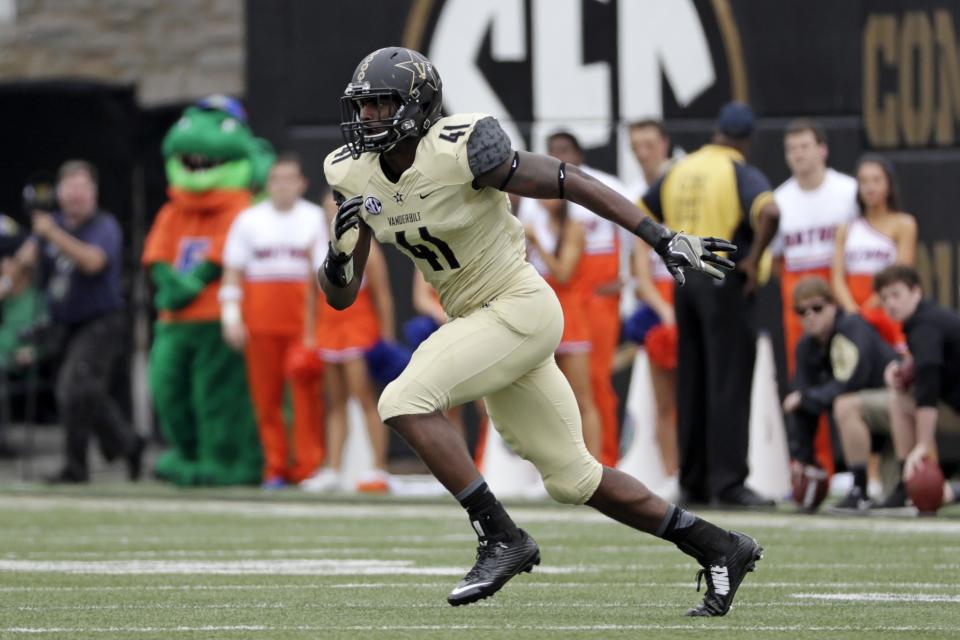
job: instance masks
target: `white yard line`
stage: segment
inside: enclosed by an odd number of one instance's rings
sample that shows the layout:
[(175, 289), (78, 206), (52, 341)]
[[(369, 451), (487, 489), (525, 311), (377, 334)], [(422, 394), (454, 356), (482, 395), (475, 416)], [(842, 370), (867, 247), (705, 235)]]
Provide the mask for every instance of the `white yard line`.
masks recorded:
[[(57, 573), (99, 575), (146, 575), (161, 574), (222, 575), (296, 575), (313, 576), (370, 575), (424, 575), (461, 576), (466, 569), (462, 566), (416, 566), (409, 560), (333, 559), (300, 559), (213, 561), (136, 560), (97, 561), (49, 560), (0, 560), (0, 572), (37, 573)], [(540, 574), (557, 575), (597, 573), (613, 569), (613, 565), (569, 566), (539, 567), (535, 570)]]
[(941, 602), (960, 603), (960, 595), (901, 593), (839, 593), (835, 594), (811, 593), (796, 593), (789, 596), (798, 599), (838, 601), (877, 602)]
[(292, 632), (377, 631), (468, 631), (475, 630), (498, 631), (566, 631), (570, 632), (621, 631), (655, 631), (694, 630), (786, 633), (886, 632), (955, 632), (960, 628), (953, 626), (888, 625), (852, 626), (757, 625), (736, 625), (714, 624), (675, 624), (671, 625), (651, 624), (559, 625), (477, 625), (469, 624), (447, 625), (358, 625), (338, 626), (333, 624), (280, 626), (258, 625), (204, 625), (200, 626), (142, 627), (125, 626), (106, 627), (0, 627), (0, 632), (12, 634), (37, 634), (54, 633), (77, 634), (106, 633), (180, 633), (246, 631), (271, 632)]
[[(109, 611), (142, 610), (278, 610), (286, 609), (311, 610), (368, 609), (375, 608), (381, 609), (433, 609), (448, 610), (449, 606), (445, 601), (439, 599), (433, 602), (419, 603), (400, 603), (391, 605), (364, 603), (302, 603), (290, 604), (279, 602), (269, 602), (202, 604), (160, 603), (138, 604), (72, 605), (42, 605), (0, 606), (0, 611), (37, 612), (64, 611)], [(513, 603), (511, 607), (533, 609), (678, 609), (685, 605), (674, 602), (630, 602), (577, 603), (543, 602)], [(801, 607), (824, 606), (811, 602), (796, 602), (770, 601), (737, 603), (736, 608), (789, 607)], [(498, 603), (480, 603), (478, 607), (501, 608)]]
[[(140, 592), (161, 591), (268, 591), (313, 589), (322, 590), (334, 589), (347, 590), (392, 589), (430, 589), (450, 587), (448, 579), (428, 582), (358, 582), (334, 584), (305, 582), (263, 585), (251, 584), (196, 585), (182, 584), (147, 584), (131, 586), (103, 586), (99, 585), (79, 586), (0, 586), (0, 593), (95, 592), (125, 592), (133, 588)], [(749, 584), (753, 589), (798, 589), (863, 589), (874, 588), (897, 589), (958, 589), (957, 583), (907, 582), (878, 582), (874, 581), (856, 582), (764, 582), (752, 579)], [(518, 580), (510, 583), (511, 588), (540, 589), (658, 588), (687, 589), (694, 585), (694, 581), (684, 582), (581, 582)]]
[[(269, 502), (124, 498), (88, 498), (76, 496), (0, 495), (0, 509), (15, 512), (44, 512), (64, 509), (89, 512), (152, 513), (227, 515), (267, 519), (290, 518), (319, 519), (344, 518), (387, 520), (405, 519), (418, 520), (431, 519), (462, 520), (462, 511), (457, 506), (394, 504), (357, 505), (322, 503), (285, 503)], [(848, 518), (817, 516), (808, 517), (786, 514), (720, 512), (710, 516), (720, 524), (761, 529), (788, 529), (793, 532), (812, 531), (865, 531), (888, 534), (928, 533), (933, 534), (960, 534), (960, 520), (872, 518)], [(542, 522), (613, 523), (605, 517), (591, 510), (580, 508), (542, 508), (516, 507), (511, 509), (515, 519), (525, 522)]]

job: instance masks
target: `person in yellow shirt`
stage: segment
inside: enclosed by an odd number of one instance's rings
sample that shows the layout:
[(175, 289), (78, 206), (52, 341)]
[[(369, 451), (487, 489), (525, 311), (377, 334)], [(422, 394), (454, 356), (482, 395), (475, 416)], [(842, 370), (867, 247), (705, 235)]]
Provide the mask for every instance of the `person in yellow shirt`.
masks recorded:
[(755, 122), (751, 108), (735, 101), (723, 106), (712, 141), (673, 165), (642, 197), (641, 207), (671, 228), (680, 228), (696, 235), (713, 235), (732, 238), (738, 249), (729, 255), (737, 269), (720, 282), (695, 273), (676, 291), (675, 313), (678, 336), (678, 396), (698, 398), (696, 402), (678, 402), (678, 432), (681, 502), (689, 504), (712, 502), (735, 507), (766, 507), (774, 504), (746, 487), (751, 387), (757, 338), (753, 327), (754, 293), (763, 276), (761, 258), (778, 228), (779, 212), (765, 175), (744, 160)]
[(492, 595), (514, 576), (540, 563), (539, 546), (507, 514), (475, 467), (462, 438), (443, 415), (445, 408), (484, 397), (491, 421), (514, 451), (537, 466), (549, 494), (558, 502), (589, 505), (613, 519), (672, 542), (699, 562), (708, 586), (705, 598), (689, 615), (712, 616), (725, 615), (745, 574), (753, 569), (763, 550), (751, 536), (721, 529), (656, 496), (632, 476), (600, 464), (585, 448), (575, 396), (553, 358), (564, 327), (556, 295), (525, 259), (523, 226), (511, 213), (505, 191), (526, 197), (561, 198), (578, 202), (639, 235), (656, 248), (677, 280), (701, 269), (720, 279), (731, 263), (712, 252), (736, 249), (727, 241), (675, 233), (644, 216), (634, 204), (593, 178), (555, 158), (515, 150), (496, 118), (483, 114), (441, 115), (442, 84), (434, 66), (422, 54), (400, 47), (389, 47), (369, 53), (357, 67), (340, 101), (345, 145), (327, 155), (323, 170), (340, 204), (332, 225), (329, 250), (318, 276), (329, 305), (342, 310), (356, 299), (372, 238), (394, 245), (411, 258), (437, 292), (449, 320), (419, 345), (405, 370), (383, 390), (378, 407), (383, 420), (409, 443), (434, 474), (465, 509), (479, 540), (475, 565), (447, 596), (450, 605), (464, 605)]

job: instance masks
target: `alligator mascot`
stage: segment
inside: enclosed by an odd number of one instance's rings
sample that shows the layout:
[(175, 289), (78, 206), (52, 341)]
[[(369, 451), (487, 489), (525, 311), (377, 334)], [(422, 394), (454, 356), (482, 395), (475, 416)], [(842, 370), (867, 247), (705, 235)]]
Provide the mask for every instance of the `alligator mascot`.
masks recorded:
[(159, 212), (147, 238), (142, 260), (155, 286), (154, 304), (159, 315), (150, 356), (149, 384), (163, 434), (170, 448), (156, 460), (156, 477), (181, 486), (255, 484), (261, 481), (262, 459), (253, 410), (248, 395), (243, 357), (222, 341), (218, 292), (223, 247), (230, 225), (239, 212), (251, 205), (253, 191), (263, 186), (274, 156), (269, 144), (252, 136), (241, 103), (225, 96), (212, 96), (188, 108), (162, 141), (170, 198)]

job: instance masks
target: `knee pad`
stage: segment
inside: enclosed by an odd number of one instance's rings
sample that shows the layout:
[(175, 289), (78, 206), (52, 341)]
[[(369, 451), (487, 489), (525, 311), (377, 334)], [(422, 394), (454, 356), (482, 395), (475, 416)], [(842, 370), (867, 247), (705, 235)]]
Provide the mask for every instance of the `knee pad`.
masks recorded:
[(602, 474), (602, 465), (590, 455), (589, 459), (578, 460), (559, 471), (544, 475), (544, 484), (547, 491), (554, 500), (563, 504), (583, 504), (592, 497), (600, 482)]
[(383, 390), (378, 401), (378, 410), (381, 420), (385, 421), (390, 418), (402, 414), (397, 412), (399, 396), (397, 380), (387, 385)]
[(428, 414), (438, 411), (442, 411), (447, 408), (438, 396), (405, 372), (385, 387), (378, 402), (378, 413), (383, 421), (401, 415), (413, 415)]

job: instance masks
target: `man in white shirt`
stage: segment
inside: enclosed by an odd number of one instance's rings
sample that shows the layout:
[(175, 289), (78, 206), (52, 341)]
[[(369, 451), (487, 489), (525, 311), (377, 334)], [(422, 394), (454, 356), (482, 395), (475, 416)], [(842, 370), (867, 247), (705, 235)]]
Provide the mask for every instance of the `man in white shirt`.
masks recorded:
[[(858, 213), (856, 201), (857, 186), (856, 179), (827, 167), (828, 149), (825, 130), (820, 123), (805, 117), (789, 122), (784, 135), (785, 160), (793, 175), (775, 190), (774, 197), (781, 213), (779, 231), (771, 245), (779, 267), (788, 376), (794, 377), (796, 346), (803, 334), (803, 329), (792, 307), (793, 291), (797, 283), (808, 276), (817, 276), (830, 281), (830, 268), (834, 250), (834, 237), (838, 226), (853, 219)], [(818, 430), (816, 449), (817, 460), (824, 469), (832, 472), (833, 466), (828, 423), (824, 418)]]
[[(323, 459), (322, 413), (320, 379), (322, 368), (314, 343), (315, 300), (313, 278), (312, 251), (318, 240), (326, 243), (326, 229), (322, 209), (302, 198), (307, 186), (298, 158), (292, 154), (282, 154), (271, 169), (266, 186), (269, 198), (240, 213), (231, 226), (224, 250), (224, 271), (219, 296), (222, 312), (223, 335), (227, 343), (245, 354), (249, 382), (265, 459), (264, 488), (278, 488), (288, 483), (296, 484), (313, 474)], [(290, 379), (294, 407), (292, 436), (288, 439), (282, 408), (284, 387)]]

